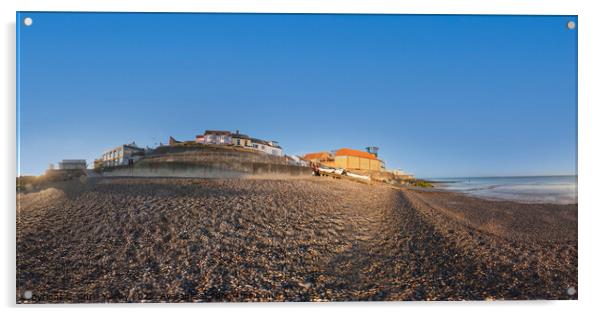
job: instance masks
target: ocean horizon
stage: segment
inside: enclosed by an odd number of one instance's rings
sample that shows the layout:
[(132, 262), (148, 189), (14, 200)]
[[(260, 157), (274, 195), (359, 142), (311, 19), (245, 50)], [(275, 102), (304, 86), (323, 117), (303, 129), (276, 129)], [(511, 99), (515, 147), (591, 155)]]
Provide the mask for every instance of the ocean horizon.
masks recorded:
[(575, 204), (578, 200), (578, 175), (556, 175), (554, 176), (499, 176), (477, 177), (460, 177), (428, 178), (427, 180), (434, 182), (436, 188), (463, 193), (471, 196), (496, 200), (506, 200), (527, 203)]

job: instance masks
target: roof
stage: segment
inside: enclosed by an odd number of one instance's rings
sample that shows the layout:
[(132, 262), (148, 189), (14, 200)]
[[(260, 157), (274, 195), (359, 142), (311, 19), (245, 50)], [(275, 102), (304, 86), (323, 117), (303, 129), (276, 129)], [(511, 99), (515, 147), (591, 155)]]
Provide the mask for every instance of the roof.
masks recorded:
[(377, 157), (373, 154), (363, 151), (346, 148), (341, 148), (343, 149), (340, 149), (335, 152), (335, 156), (351, 156), (364, 158), (377, 160)]
[(322, 159), (328, 159), (330, 156), (331, 155), (327, 152), (318, 152), (316, 153), (309, 153), (304, 155), (303, 158), (303, 159), (307, 160)]
[(63, 159), (60, 163), (86, 163), (86, 160), (84, 159)]
[(120, 145), (111, 149), (104, 151), (103, 154), (105, 154), (122, 148), (124, 149), (128, 148), (130, 149), (143, 151), (144, 149), (145, 148), (138, 147), (132, 144), (126, 144)]
[(255, 138), (251, 138), (251, 141), (255, 143), (266, 145), (270, 146), (268, 145), (270, 144), (266, 141), (259, 139)]
[(228, 131), (210, 130), (206, 130), (205, 133), (205, 135), (209, 134), (220, 135), (224, 135), (228, 136), (232, 134), (230, 133), (232, 132)]
[(251, 138), (247, 135), (238, 133), (233, 133), (235, 134), (232, 134), (233, 139), (234, 138), (249, 139)]
[[(124, 150), (126, 148), (127, 148), (135, 150), (139, 150), (143, 151), (144, 149), (140, 147), (129, 144), (127, 144), (123, 145)], [(119, 148), (118, 146), (117, 148)]]
[(255, 138), (248, 138), (254, 143), (265, 145), (268, 146), (275, 148), (282, 148), (279, 145), (275, 144), (270, 144), (270, 142)]

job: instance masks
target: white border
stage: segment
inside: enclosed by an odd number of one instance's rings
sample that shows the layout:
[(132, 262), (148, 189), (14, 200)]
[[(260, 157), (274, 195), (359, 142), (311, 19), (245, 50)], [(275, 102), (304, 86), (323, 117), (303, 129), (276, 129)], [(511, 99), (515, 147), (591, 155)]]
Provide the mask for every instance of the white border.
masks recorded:
[[(527, 313), (553, 315), (568, 315), (597, 310), (600, 276), (600, 248), (601, 202), (595, 198), (600, 195), (597, 180), (602, 178), (599, 165), (602, 161), (602, 118), (600, 114), (602, 105), (600, 72), (602, 16), (597, 1), (515, 0), (500, 1), (430, 0), (401, 1), (385, 0), (360, 1), (356, 0), (308, 0), (302, 1), (280, 0), (239, 0), (235, 1), (203, 0), (122, 0), (118, 1), (102, 0), (87, 1), (65, 0), (30, 0), (16, 1), (0, 1), (3, 26), (1, 47), (3, 75), (0, 79), (4, 105), (2, 109), (2, 132), (4, 149), (0, 164), (3, 177), (1, 192), (4, 207), (2, 211), (2, 246), (0, 295), (4, 312), (25, 314), (54, 313), (65, 315), (75, 315), (83, 312), (98, 315), (117, 312), (133, 312), (132, 308), (143, 309), (145, 313), (160, 315), (171, 312), (165, 308), (176, 308), (173, 312), (220, 313), (286, 314), (343, 313), (349, 314), (384, 313), (484, 315), (505, 315), (519, 313)], [(201, 12), (276, 12), (299, 13), (411, 13), (434, 14), (540, 14), (579, 15), (578, 29), (579, 35), (579, 260), (579, 301), (541, 302), (458, 302), (452, 303), (406, 302), (303, 304), (286, 303), (282, 304), (232, 304), (174, 305), (92, 305), (103, 309), (81, 310), (90, 305), (66, 306), (14, 306), (15, 278), (15, 178), (16, 174), (15, 129), (15, 13), (17, 11), (42, 11)]]
[(478, 1), (456, 0), (452, 2), (446, 0), (414, 1), (403, 0), (399, 1), (375, 0), (370, 1), (348, 0), (341, 1), (315, 0), (244, 0), (226, 1), (204, 0), (190, 0), (168, 1), (163, 0), (129, 1), (57, 1), (29, 0), (20, 2), (18, 8), (22, 11), (124, 11), (136, 12), (140, 11), (155, 12), (273, 12), (302, 13), (410, 13), (433, 14), (555, 14), (563, 15), (577, 14), (579, 6), (575, 5), (576, 1), (559, 1), (551, 0), (544, 3), (540, 1)]

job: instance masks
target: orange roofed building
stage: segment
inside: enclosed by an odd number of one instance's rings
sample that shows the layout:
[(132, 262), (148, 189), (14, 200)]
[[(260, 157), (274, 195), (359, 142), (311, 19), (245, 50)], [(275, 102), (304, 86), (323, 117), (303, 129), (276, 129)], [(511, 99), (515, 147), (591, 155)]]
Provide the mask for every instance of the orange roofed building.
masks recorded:
[(343, 168), (349, 170), (363, 170), (380, 171), (382, 168), (382, 161), (377, 158), (374, 154), (363, 151), (346, 148), (342, 148), (335, 152), (334, 161), (334, 166), (338, 168)]
[(318, 152), (314, 153), (310, 153), (303, 155), (303, 159), (310, 162), (319, 164), (331, 167), (334, 167), (334, 157), (328, 152)]
[(304, 155), (302, 159), (314, 162), (322, 162), (330, 160), (333, 160), (329, 152), (318, 152), (316, 153), (309, 153)]
[(334, 151), (334, 155), (328, 152), (321, 152), (305, 154), (304, 159), (315, 163), (319, 163), (323, 165), (337, 168), (341, 168), (349, 170), (364, 170), (381, 171), (383, 163), (374, 154), (363, 151), (345, 148)]

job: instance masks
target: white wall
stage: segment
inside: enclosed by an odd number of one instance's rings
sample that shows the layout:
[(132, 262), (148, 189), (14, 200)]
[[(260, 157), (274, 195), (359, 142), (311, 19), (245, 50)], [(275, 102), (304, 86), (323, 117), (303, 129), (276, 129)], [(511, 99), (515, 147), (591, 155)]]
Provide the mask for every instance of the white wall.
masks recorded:
[(215, 135), (211, 134), (209, 135), (205, 135), (204, 142), (206, 144), (231, 144), (232, 142), (231, 136), (223, 135)]

